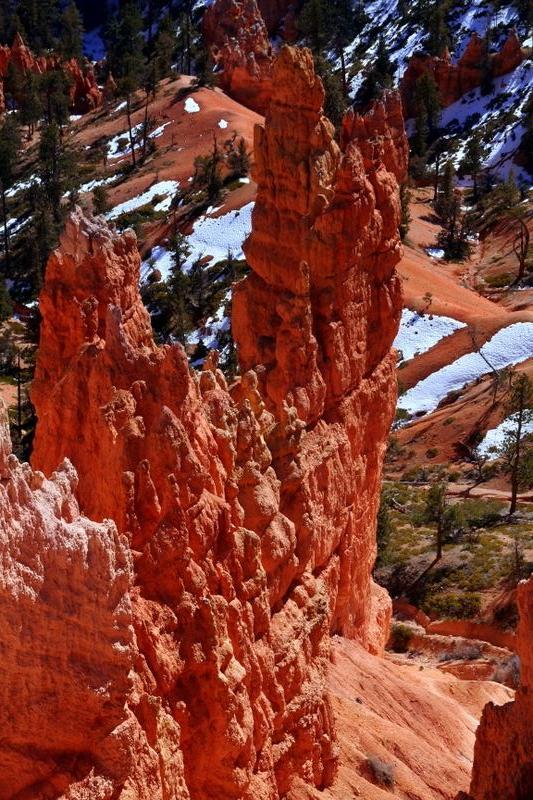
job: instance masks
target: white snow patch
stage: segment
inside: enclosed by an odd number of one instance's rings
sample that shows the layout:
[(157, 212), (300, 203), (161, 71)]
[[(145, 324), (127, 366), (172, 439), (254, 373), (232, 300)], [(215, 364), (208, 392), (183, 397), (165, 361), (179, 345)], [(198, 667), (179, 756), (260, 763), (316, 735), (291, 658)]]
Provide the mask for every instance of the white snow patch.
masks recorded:
[(143, 193), (124, 202), (118, 205), (105, 215), (107, 219), (114, 219), (122, 214), (139, 208), (151, 202), (153, 198), (159, 195), (165, 196), (165, 200), (160, 201), (154, 208), (157, 210), (166, 210), (167, 206), (162, 206), (169, 197), (169, 205), (171, 199), (176, 192), (179, 186), (179, 182), (170, 180), (164, 180), (153, 185)]
[(69, 116), (69, 120), (70, 122), (74, 122), (79, 121), (82, 117), (82, 115), (80, 114), (73, 114)]
[(85, 193), (92, 192), (96, 187), (106, 185), (112, 184), (115, 180), (117, 176), (113, 175), (106, 178), (94, 179), (84, 184), (79, 187), (79, 193)]
[[(475, 352), (465, 355), (422, 380), (399, 398), (398, 407), (412, 414), (421, 414), (433, 411), (450, 392), (462, 389), (466, 384), (484, 375), (490, 371), (488, 366), (479, 353)], [(533, 323), (525, 322), (510, 325), (500, 330), (480, 349), (495, 369), (502, 369), (530, 358), (533, 353)]]
[(10, 198), (14, 196), (19, 192), (30, 188), (32, 184), (40, 184), (40, 178), (35, 175), (31, 175), (27, 180), (23, 181), (19, 181), (6, 191), (6, 197)]
[(434, 247), (427, 247), (426, 250), (429, 256), (434, 257), (432, 258), (440, 259), (444, 258), (445, 253), (443, 249)]
[(226, 129), (228, 126), (228, 122), (224, 119), (220, 119), (218, 123), (218, 127), (222, 129)]
[(401, 352), (403, 361), (409, 360), (416, 356), (429, 350), (442, 339), (459, 329), (465, 327), (465, 323), (446, 316), (430, 315), (422, 315), (409, 309), (403, 309), (399, 330), (392, 346)]
[(227, 258), (228, 251), (232, 251), (233, 257), (240, 260), (244, 257), (242, 246), (251, 231), (252, 225), (251, 219), (254, 202), (250, 202), (238, 210), (231, 211), (224, 215), (217, 217), (204, 216), (195, 223), (192, 234), (188, 238), (188, 243), (191, 249), (191, 254), (185, 265), (186, 270), (190, 269), (195, 260), (202, 256), (209, 257), (216, 262)]
[[(506, 435), (512, 432), (516, 429), (517, 419), (517, 414), (512, 414), (505, 419), (495, 428), (488, 431), (477, 449), (481, 455), (486, 456), (493, 454), (503, 445)], [(524, 436), (533, 434), (533, 421), (524, 421), (522, 429)]]
[(127, 101), (123, 101), (118, 104), (113, 113), (119, 113), (126, 109), (127, 105)]
[(185, 112), (190, 113), (195, 113), (200, 111), (200, 107), (196, 101), (191, 97), (187, 97), (184, 104), (184, 108)]
[(145, 261), (141, 264), (141, 281), (145, 280), (153, 270), (158, 270), (161, 274), (161, 280), (167, 280), (169, 276), (171, 267), (173, 266), (172, 253), (168, 249), (163, 246), (159, 245), (153, 248), (149, 259)]

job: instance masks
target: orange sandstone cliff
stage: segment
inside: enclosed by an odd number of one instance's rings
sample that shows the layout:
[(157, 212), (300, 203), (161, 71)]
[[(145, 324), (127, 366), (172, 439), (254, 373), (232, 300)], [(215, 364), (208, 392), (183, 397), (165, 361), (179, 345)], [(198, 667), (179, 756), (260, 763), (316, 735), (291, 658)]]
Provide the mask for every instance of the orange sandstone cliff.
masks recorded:
[(24, 42), (21, 36), (17, 34), (11, 47), (0, 46), (0, 111), (5, 110), (5, 102), (3, 84), (11, 64), (23, 73), (31, 72), (41, 74), (57, 69), (63, 70), (70, 82), (69, 92), (72, 111), (79, 113), (85, 113), (96, 108), (101, 105), (103, 97), (97, 83), (93, 68), (88, 64), (83, 68), (75, 58), (63, 61), (56, 55), (51, 55), (36, 57)]
[(272, 92), (272, 73), (273, 55), (267, 29), (256, 0), (214, 0), (207, 8), (202, 21), (204, 38), (210, 49), (216, 68), (219, 85), (232, 97), (247, 107), (261, 114), (266, 113)]
[[(99, 522), (110, 517), (128, 542), (133, 566), (129, 596), (132, 631), (130, 686), (121, 686), (125, 735), (108, 760), (78, 740), (49, 756), (57, 771), (27, 770), (19, 784), (31, 798), (36, 787), (65, 798), (87, 798), (78, 787), (91, 774), (113, 788), (90, 794), (91, 800), (276, 799), (288, 793), (294, 778), (319, 789), (332, 783), (336, 769), (335, 730), (325, 681), (333, 631), (351, 636), (370, 652), (381, 653), (388, 631), (390, 600), (371, 580), (381, 465), (395, 402), (394, 357), (389, 353), (401, 310), (400, 284), (394, 268), (400, 256), (397, 179), (404, 179), (407, 148), (397, 101), (392, 95), (374, 113), (372, 147), (365, 140), (365, 123), (353, 118), (339, 148), (331, 124), (322, 116), (323, 90), (309, 52), (285, 47), (274, 68), (273, 99), (264, 127), (256, 128), (257, 200), (246, 253), (252, 274), (235, 287), (233, 326), (240, 349), (242, 377), (229, 389), (212, 355), (200, 375), (190, 371), (181, 346), (156, 347), (138, 289), (140, 259), (132, 231), (121, 235), (74, 212), (48, 265), (40, 301), (43, 321), (33, 397), (38, 417), (33, 466), (48, 475), (68, 456), (78, 473), (76, 496), (83, 513)], [(68, 685), (57, 701), (58, 710), (72, 702)], [(18, 773), (23, 742), (8, 767)], [(96, 562), (86, 558), (89, 577)]]
[(496, 706), (490, 702), (485, 707), (477, 733), (474, 756), (474, 764), (470, 789), (470, 800), (526, 800), (533, 796), (533, 576), (528, 581), (524, 581), (518, 586), (517, 597), (520, 619), (517, 635), (521, 685), (513, 701), (501, 706)]
[(481, 85), (484, 75), (488, 70), (493, 78), (501, 76), (515, 69), (523, 60), (525, 55), (516, 32), (512, 30), (499, 52), (487, 54), (485, 41), (474, 32), (471, 37), (463, 54), (456, 63), (452, 62), (451, 54), (447, 50), (439, 57), (417, 53), (412, 56), (400, 81), (400, 89), (406, 117), (414, 117), (416, 113), (416, 82), (426, 73), (432, 74), (437, 86), (442, 106), (447, 107), (464, 95)]

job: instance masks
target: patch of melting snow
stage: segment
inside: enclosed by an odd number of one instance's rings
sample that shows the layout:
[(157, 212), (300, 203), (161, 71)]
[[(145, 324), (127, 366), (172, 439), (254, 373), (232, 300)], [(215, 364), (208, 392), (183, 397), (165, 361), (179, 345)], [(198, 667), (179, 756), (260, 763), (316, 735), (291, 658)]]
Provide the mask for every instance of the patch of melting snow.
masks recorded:
[[(511, 433), (515, 430), (517, 421), (517, 414), (512, 414), (505, 419), (496, 427), (488, 431), (478, 448), (479, 453), (484, 456), (496, 455), (496, 451), (502, 446), (505, 440), (506, 434)], [(533, 434), (533, 421), (525, 421), (522, 428), (524, 436)]]
[(157, 183), (148, 188), (145, 192), (126, 201), (118, 205), (105, 215), (107, 219), (111, 220), (116, 218), (122, 214), (139, 208), (151, 202), (156, 196), (160, 195), (165, 197), (153, 208), (156, 210), (167, 210), (170, 205), (171, 200), (179, 186), (179, 182), (170, 180), (165, 180)]
[[(118, 134), (109, 140), (107, 147), (107, 156), (111, 159), (120, 158), (130, 154), (131, 148), (130, 143), (129, 130)], [(132, 134), (135, 146), (138, 146), (142, 138), (143, 124), (142, 122), (132, 128)], [(162, 135), (165, 129), (173, 121), (169, 121), (161, 125), (153, 130), (148, 134), (148, 138), (154, 139)], [(119, 146), (127, 140), (123, 147)]]
[(79, 193), (87, 193), (93, 191), (96, 187), (101, 186), (108, 185), (113, 183), (117, 177), (115, 174), (106, 178), (94, 179), (84, 184), (79, 187)]
[(202, 256), (208, 257), (216, 262), (226, 259), (229, 250), (235, 258), (240, 260), (244, 257), (242, 246), (251, 231), (251, 219), (254, 202), (250, 202), (240, 209), (231, 211), (218, 217), (203, 216), (194, 224), (193, 231), (188, 238), (188, 243), (191, 249), (191, 254), (185, 264), (185, 270), (189, 270), (197, 259)]
[[(460, 390), (467, 384), (486, 374), (490, 371), (486, 362), (479, 353), (474, 352), (462, 356), (454, 362), (445, 366), (418, 383), (399, 398), (398, 407), (412, 414), (424, 414), (435, 410), (439, 404), (450, 392)], [(533, 323), (519, 322), (499, 330), (480, 350), (496, 370), (530, 359), (533, 352)]]
[(71, 122), (75, 122), (81, 119), (83, 115), (79, 114), (74, 114), (69, 116), (69, 121)]
[(465, 323), (446, 316), (423, 314), (407, 309), (403, 309), (399, 330), (392, 346), (401, 352), (403, 362), (407, 361), (420, 354), (429, 350), (442, 339), (450, 335), (459, 329), (465, 327)]
[(427, 247), (426, 250), (429, 256), (434, 257), (432, 258), (440, 259), (444, 258), (445, 252), (443, 249), (434, 247)]
[(145, 281), (152, 271), (153, 270), (158, 270), (161, 274), (161, 280), (166, 280), (169, 276), (171, 268), (173, 264), (172, 253), (168, 249), (160, 245), (158, 245), (153, 248), (149, 259), (141, 263), (141, 281)]
[(220, 119), (218, 123), (218, 127), (222, 129), (226, 129), (228, 126), (228, 122), (224, 119)]
[(229, 331), (231, 326), (230, 319), (223, 313), (232, 292), (228, 291), (223, 301), (213, 316), (209, 317), (201, 328), (194, 330), (186, 336), (186, 342), (190, 345), (197, 345), (202, 341), (208, 350), (220, 348), (219, 337), (221, 333)]
[(39, 177), (35, 175), (31, 175), (27, 180), (23, 181), (19, 181), (6, 191), (6, 197), (10, 198), (16, 195), (18, 192), (29, 189), (33, 183), (38, 184), (41, 182)]
[(191, 97), (187, 97), (184, 104), (184, 108), (185, 112), (190, 113), (195, 113), (200, 111), (200, 107), (196, 101)]
[(119, 113), (126, 109), (127, 105), (127, 101), (121, 101), (114, 110), (113, 113)]

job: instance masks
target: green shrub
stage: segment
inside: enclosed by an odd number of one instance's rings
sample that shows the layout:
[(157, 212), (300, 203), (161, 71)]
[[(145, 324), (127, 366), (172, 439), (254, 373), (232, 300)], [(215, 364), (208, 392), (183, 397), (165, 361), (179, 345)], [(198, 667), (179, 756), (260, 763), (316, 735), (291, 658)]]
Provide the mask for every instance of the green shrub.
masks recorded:
[(492, 288), (504, 288), (508, 286), (513, 280), (513, 276), (509, 273), (501, 273), (499, 274), (486, 276), (485, 281), (488, 286)]
[(402, 623), (394, 623), (391, 628), (390, 642), (391, 648), (394, 652), (404, 653), (408, 651), (410, 643), (413, 637), (414, 633), (412, 628)]
[(442, 618), (459, 619), (467, 619), (475, 617), (480, 611), (481, 607), (481, 598), (478, 593), (470, 592), (458, 593), (454, 592), (440, 594), (429, 595), (425, 598), (422, 605), (423, 609), (426, 613), (435, 615)]

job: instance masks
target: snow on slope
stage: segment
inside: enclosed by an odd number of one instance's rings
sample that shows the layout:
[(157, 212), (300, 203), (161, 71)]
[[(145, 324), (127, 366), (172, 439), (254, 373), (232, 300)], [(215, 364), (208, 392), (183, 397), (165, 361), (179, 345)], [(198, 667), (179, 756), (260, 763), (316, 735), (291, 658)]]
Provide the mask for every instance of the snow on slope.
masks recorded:
[(442, 339), (466, 325), (450, 317), (434, 315), (422, 315), (409, 309), (403, 309), (399, 330), (392, 346), (402, 353), (402, 361), (410, 360), (415, 356), (428, 351)]
[[(213, 217), (207, 214), (200, 218), (193, 226), (193, 232), (186, 238), (191, 252), (184, 266), (185, 271), (189, 271), (196, 260), (200, 258), (205, 258), (215, 263), (226, 259), (229, 250), (237, 260), (244, 258), (242, 247), (245, 240), (251, 231), (251, 218), (254, 202), (250, 202), (238, 210), (234, 210), (218, 217)], [(153, 268), (161, 273), (161, 280), (168, 279), (172, 263), (171, 253), (163, 246), (155, 246), (152, 251), (150, 258), (141, 265), (141, 277), (144, 281)], [(145, 199), (142, 204), (149, 202)]]
[(479, 89), (475, 90), (441, 111), (440, 125), (449, 136), (456, 149), (453, 159), (457, 168), (464, 154), (466, 142), (474, 129), (483, 131), (485, 126), (491, 127), (484, 139), (486, 149), (484, 165), (497, 173), (504, 179), (512, 168), (517, 178), (522, 174), (518, 167), (511, 163), (511, 158), (519, 144), (524, 133), (523, 118), (526, 104), (533, 89), (533, 62), (526, 60), (513, 71), (494, 80), (494, 91), (484, 97)]
[(251, 231), (251, 218), (254, 202), (251, 202), (241, 208), (218, 217), (203, 216), (194, 225), (192, 234), (188, 238), (188, 243), (191, 249), (191, 253), (185, 265), (186, 270), (190, 269), (195, 260), (203, 256), (210, 256), (215, 262), (226, 259), (229, 250), (235, 259), (243, 259), (242, 245)]
[[(466, 384), (489, 372), (489, 366), (479, 353), (475, 352), (464, 355), (454, 362), (442, 368), (418, 383), (399, 398), (398, 407), (412, 414), (421, 414), (433, 411), (450, 392), (462, 389)], [(533, 356), (533, 323), (514, 323), (500, 330), (480, 349), (495, 369), (500, 369), (524, 361)]]
[(142, 194), (132, 198), (116, 206), (109, 212), (105, 215), (108, 220), (114, 219), (124, 213), (132, 211), (148, 204), (157, 196), (163, 196), (163, 199), (154, 206), (154, 210), (159, 211), (168, 210), (171, 201), (179, 186), (177, 181), (166, 180), (154, 184)]
[[(517, 416), (514, 414), (509, 416), (504, 420), (495, 428), (488, 431), (478, 448), (481, 455), (488, 456), (495, 454), (498, 449), (504, 442), (506, 434), (513, 432), (516, 428), (516, 424)], [(533, 434), (533, 421), (523, 422), (523, 436)]]

